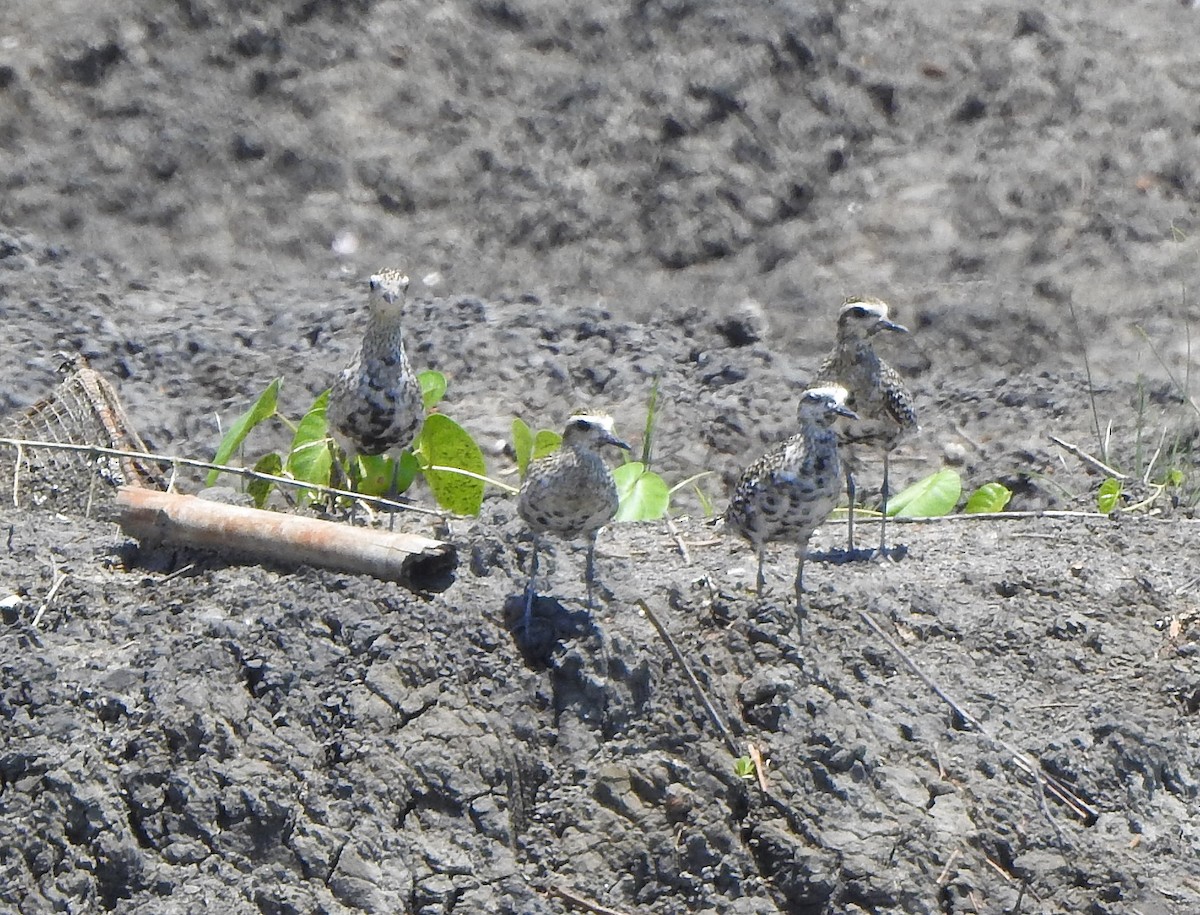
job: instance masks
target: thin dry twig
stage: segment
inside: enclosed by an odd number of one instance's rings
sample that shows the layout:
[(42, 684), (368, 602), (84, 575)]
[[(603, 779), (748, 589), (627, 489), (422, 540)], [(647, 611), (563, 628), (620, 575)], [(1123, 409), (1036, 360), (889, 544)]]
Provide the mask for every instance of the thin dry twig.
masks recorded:
[[(1098, 512), (1077, 510), (1039, 510), (1037, 511), (1008, 511), (988, 513), (955, 514), (929, 518), (899, 517), (893, 516), (889, 518), (888, 523), (913, 524), (1001, 520), (1010, 521), (1053, 519), (1080, 520), (1096, 520), (1113, 521), (1112, 515)], [(1165, 524), (1179, 525), (1200, 524), (1200, 519), (1188, 518), (1160, 518), (1147, 514), (1142, 514), (1135, 517)], [(1125, 517), (1130, 517), (1130, 509), (1125, 509), (1120, 514)], [(862, 518), (861, 510), (856, 510), (856, 520)], [(866, 518), (868, 522), (876, 519)]]
[(563, 900), (569, 904), (595, 915), (625, 915), (618, 910), (611, 909), (564, 888), (553, 885), (545, 886), (545, 891)]
[(981, 455), (986, 453), (984, 446), (967, 433), (961, 426), (956, 424), (951, 427), (955, 434), (973, 448), (975, 452)]
[(952, 868), (957, 859), (962, 856), (962, 852), (960, 848), (955, 848), (951, 853), (943, 869), (937, 878), (935, 882), (937, 886), (944, 886), (948, 880)]
[(755, 767), (755, 771), (760, 788), (765, 794), (769, 792), (769, 786), (766, 779), (765, 764), (761, 752), (755, 743), (747, 741), (747, 752)]
[(32, 624), (34, 628), (38, 627), (44, 615), (51, 604), (62, 585), (68, 577), (67, 573), (60, 572), (56, 572), (54, 580), (44, 600), (33, 617)]
[(1033, 779), (1037, 787), (1036, 798), (1039, 808), (1058, 835), (1063, 845), (1068, 844), (1066, 837), (1046, 804), (1045, 797), (1048, 793), (1057, 798), (1087, 825), (1093, 825), (1100, 813), (1080, 798), (1058, 779), (1044, 772), (1036, 761), (1018, 748), (991, 733), (978, 718), (969, 712), (917, 665), (915, 661), (896, 642), (867, 611), (860, 610), (859, 615), (866, 625), (888, 644), (907, 666), (927, 687), (953, 710), (964, 723), (1009, 754), (1018, 767)]
[(735, 758), (739, 756), (738, 746), (704, 689), (672, 637), (657, 616), (650, 608), (644, 599), (638, 598), (635, 603), (641, 608), (666, 644), (673, 657), (683, 670), (712, 722), (718, 731), (731, 755)]
[(180, 577), (197, 568), (195, 563), (188, 563), (188, 564), (164, 576), (159, 582), (160, 583), (168, 582)]
[(13, 506), (19, 508), (20, 504), (19, 495), (20, 491), (19, 489), (20, 469), (24, 461), (24, 447), (20, 444), (16, 444), (16, 457), (14, 463), (12, 490), (12, 498)]
[(1155, 450), (1147, 463), (1142, 479), (1143, 485), (1150, 485), (1150, 478), (1154, 467), (1161, 455), (1167, 432), (1166, 428), (1162, 428), (1159, 441)]
[(680, 536), (670, 516), (666, 516), (664, 520), (669, 534), (676, 546), (682, 558), (686, 564), (691, 565), (691, 560), (690, 555), (686, 545)]
[(1113, 468), (1098, 458), (1084, 451), (1078, 447), (1052, 434), (1048, 438), (1057, 445), (1104, 474), (1122, 481), (1130, 479), (1129, 475), (1123, 473)]
[(992, 858), (985, 855), (983, 860), (1007, 882), (1013, 882), (1014, 876), (1006, 870), (997, 862)]
[(1196, 586), (1200, 584), (1200, 577), (1196, 577), (1191, 579), (1177, 589), (1174, 593), (1177, 595), (1187, 593), (1192, 593)]

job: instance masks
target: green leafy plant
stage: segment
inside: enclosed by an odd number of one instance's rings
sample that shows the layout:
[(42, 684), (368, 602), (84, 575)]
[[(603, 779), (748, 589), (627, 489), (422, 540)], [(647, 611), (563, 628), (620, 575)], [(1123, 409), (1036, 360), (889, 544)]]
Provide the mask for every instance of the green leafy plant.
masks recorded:
[(620, 497), (620, 506), (615, 518), (617, 522), (659, 520), (667, 516), (673, 496), (682, 489), (695, 485), (698, 480), (708, 475), (711, 471), (701, 471), (669, 487), (661, 476), (651, 469), (655, 436), (660, 409), (659, 379), (656, 377), (651, 387), (643, 436), (640, 460), (627, 459), (625, 464), (615, 469), (613, 473)]
[[(962, 493), (962, 483), (960, 475), (954, 469), (944, 468), (912, 484), (890, 498), (888, 505), (888, 515), (896, 517), (923, 518), (941, 517), (950, 514), (958, 506)], [(1012, 498), (1012, 491), (999, 482), (994, 481), (982, 485), (969, 496), (963, 509), (965, 514), (1002, 512)]]
[(659, 378), (655, 377), (650, 390), (642, 443), (641, 460), (626, 459), (626, 463), (614, 470), (613, 474), (620, 498), (620, 505), (614, 520), (618, 522), (658, 520), (664, 517), (669, 507), (671, 491), (661, 476), (651, 469), (654, 441), (659, 409)]
[[(257, 461), (253, 468), (255, 472), (276, 476), (280, 476), (284, 473), (283, 461), (278, 453), (272, 452), (265, 455)], [(247, 485), (247, 492), (252, 498), (256, 507), (261, 508), (265, 503), (273, 484), (271, 481), (263, 479), (252, 479)]]
[[(1135, 326), (1168, 381), (1176, 406), (1163, 406), (1156, 416), (1151, 416), (1152, 400), (1146, 378), (1139, 374), (1136, 383), (1132, 449), (1122, 448), (1119, 435), (1114, 446), (1114, 428), (1121, 429), (1121, 417), (1103, 416), (1086, 347), (1091, 336), (1086, 333), (1071, 301), (1070, 309), (1086, 379), (1092, 418), (1092, 430), (1096, 436), (1098, 459), (1084, 453), (1083, 458), (1109, 472), (1095, 496), (1098, 509), (1105, 512), (1122, 508), (1133, 511), (1149, 508), (1166, 490), (1174, 490), (1172, 501), (1179, 505), (1200, 505), (1200, 476), (1197, 472), (1195, 422), (1200, 416), (1200, 406), (1191, 389), (1192, 345), (1190, 322), (1184, 321), (1184, 370), (1181, 376), (1142, 327)], [(1133, 504), (1123, 505), (1121, 498), (1128, 494), (1129, 500), (1140, 482), (1150, 493)], [(1180, 304), (1187, 310), (1186, 299)]]
[[(324, 485), (329, 484), (334, 462), (334, 457), (326, 430), (326, 410), (330, 394), (327, 390), (320, 395), (296, 427), (284, 467), (287, 473), (297, 479)], [(317, 497), (313, 490), (300, 490), (297, 499), (303, 506)], [(263, 500), (256, 498), (256, 502), (260, 507), (270, 487), (263, 491)]]
[[(398, 494), (406, 491), (418, 475), (424, 476), (439, 506), (459, 514), (478, 514), (487, 480), (483, 452), (467, 431), (442, 413), (430, 413), (413, 447), (401, 455), (397, 474), (394, 460), (384, 456), (356, 456), (349, 474), (359, 494), (381, 497), (391, 491), (394, 477)], [(292, 440), (286, 457), (272, 452), (258, 459), (255, 470), (326, 487), (331, 485), (336, 464), (335, 446), (328, 432), (326, 418), (329, 390), (319, 395), (298, 423), (293, 423), (277, 411), (282, 378), (272, 381), (246, 413), (239, 417), (221, 440), (213, 463), (226, 463), (243, 445), (251, 430), (269, 420), (278, 419), (292, 431)], [(434, 409), (445, 396), (448, 385), (443, 373), (427, 370), (418, 375), (426, 411)], [(268, 480), (255, 480), (246, 489), (261, 508), (275, 484)], [(312, 490), (302, 490), (296, 500), (304, 505), (316, 498)], [(216, 469), (208, 474), (207, 485), (213, 485), (221, 473)]]
[(422, 392), (423, 404), (427, 412), (432, 410), (443, 400), (448, 388), (448, 381), (443, 373), (432, 370), (426, 370), (419, 374), (418, 379)]
[(734, 760), (734, 771), (736, 776), (741, 779), (749, 781), (753, 781), (757, 776), (755, 764), (752, 758), (748, 756), (742, 756)]

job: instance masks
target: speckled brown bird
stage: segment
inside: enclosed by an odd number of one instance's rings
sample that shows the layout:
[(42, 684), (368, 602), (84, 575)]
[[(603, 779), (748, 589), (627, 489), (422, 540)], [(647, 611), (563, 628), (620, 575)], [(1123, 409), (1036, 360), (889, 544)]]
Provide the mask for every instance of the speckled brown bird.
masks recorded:
[(530, 462), (518, 496), (517, 511), (533, 532), (533, 551), (525, 604), (524, 625), (527, 629), (531, 618), (538, 567), (539, 535), (547, 531), (566, 539), (587, 538), (587, 562), (585, 575), (588, 605), (592, 606), (595, 543), (599, 530), (615, 516), (619, 503), (617, 490), (611, 473), (600, 452), (607, 445), (629, 450), (630, 446), (614, 435), (612, 418), (596, 413), (575, 413), (566, 423), (560, 449), (554, 453)]
[(890, 453), (905, 434), (919, 428), (912, 398), (899, 374), (875, 353), (871, 338), (881, 330), (908, 334), (907, 328), (890, 320), (888, 304), (878, 298), (854, 296), (845, 300), (838, 313), (836, 344), (819, 369), (812, 384), (839, 384), (848, 390), (846, 405), (859, 415), (857, 420), (838, 422), (837, 429), (842, 447), (849, 507), (848, 520), (848, 551), (854, 553), (854, 510), (856, 494), (854, 471), (857, 465), (856, 444), (882, 452), (884, 461), (881, 500), (880, 544), (876, 556), (886, 558), (886, 524), (889, 487)]
[[(413, 442), (423, 426), (425, 414), (420, 383), (409, 362), (404, 343), (402, 316), (409, 279), (402, 271), (385, 268), (370, 278), (369, 315), (361, 346), (333, 384), (326, 411), (327, 426), (336, 444), (345, 452), (348, 463), (352, 466), (356, 455), (387, 455), (395, 459), (398, 472), (399, 457)], [(395, 496), (396, 479), (394, 474), (389, 496)]]
[(749, 540), (757, 553), (757, 586), (760, 596), (765, 590), (764, 561), (766, 546), (771, 541), (790, 540), (797, 544), (797, 567), (794, 585), (798, 621), (803, 620), (803, 571), (810, 536), (836, 507), (841, 491), (842, 475), (837, 434), (832, 426), (840, 419), (857, 420), (857, 415), (846, 406), (847, 392), (842, 386), (808, 388), (801, 396), (798, 408), (800, 431), (760, 458), (745, 470), (735, 488), (724, 518), (726, 527)]

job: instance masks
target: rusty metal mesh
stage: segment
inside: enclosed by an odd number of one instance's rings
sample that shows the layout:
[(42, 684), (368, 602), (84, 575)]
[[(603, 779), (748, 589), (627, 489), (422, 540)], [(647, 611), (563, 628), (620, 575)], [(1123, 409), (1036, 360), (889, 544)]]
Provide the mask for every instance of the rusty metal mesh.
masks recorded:
[[(6, 504), (22, 508), (36, 508), (81, 515), (106, 514), (120, 485), (133, 485), (164, 489), (162, 476), (150, 457), (101, 453), (88, 448), (144, 453), (148, 451), (128, 418), (112, 385), (99, 373), (91, 368), (82, 354), (66, 357), (61, 368), (63, 380), (51, 394), (19, 414), (0, 420), (0, 438), (12, 440), (0, 445), (0, 498)], [(74, 446), (60, 449), (53, 445)]]

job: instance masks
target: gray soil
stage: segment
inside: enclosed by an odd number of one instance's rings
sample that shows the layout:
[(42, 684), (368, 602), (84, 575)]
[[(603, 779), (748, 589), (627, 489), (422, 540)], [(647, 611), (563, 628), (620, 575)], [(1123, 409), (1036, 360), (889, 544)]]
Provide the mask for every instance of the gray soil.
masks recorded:
[[(839, 562), (845, 528), (830, 521), (814, 537), (807, 624), (792, 629), (790, 547), (772, 551), (768, 595), (753, 595), (753, 555), (705, 519), (701, 497), (680, 493), (676, 524), (612, 525), (599, 540), (600, 601), (585, 608), (580, 544), (552, 544), (530, 633), (518, 626), (530, 544), (508, 496), (490, 494), (480, 518), (404, 526), (450, 539), (459, 551), (455, 576), (413, 589), (319, 569), (286, 570), (131, 541), (110, 521), (13, 507), (7, 481), (0, 521), (0, 624), (0, 912), (564, 913), (569, 911), (763, 913), (1188, 913), (1200, 910), (1200, 672), (1197, 668), (1198, 413), (1188, 387), (1200, 276), (1200, 8), (1171, 0), (1079, 1), (1051, 14), (1012, 3), (777, 3), (323, 2), (8, 0), (0, 20), (0, 409), (19, 412), (54, 389), (59, 350), (82, 351), (111, 381), (154, 450), (202, 458), (271, 378), (284, 376), (283, 409), (298, 416), (350, 355), (372, 270), (395, 263), (414, 276), (408, 324), (412, 361), (450, 376), (445, 410), (485, 442), (494, 476), (513, 467), (498, 446), (514, 415), (554, 428), (575, 405), (607, 408), (637, 447), (654, 377), (665, 403), (654, 460), (669, 481), (712, 470), (698, 485), (719, 511), (739, 470), (793, 427), (795, 395), (831, 343), (836, 306), (847, 293), (882, 295), (913, 334), (883, 342), (914, 391), (923, 429), (895, 454), (894, 489), (951, 465), (969, 490), (997, 479), (1015, 492), (1009, 510), (1053, 516), (895, 524), (896, 562)], [(1095, 513), (1101, 470), (1049, 440), (1053, 434), (1133, 476), (1112, 517)], [(734, 772), (749, 742), (765, 756), (765, 787)], [(251, 457), (286, 440), (276, 427), (250, 440)], [(687, 663), (676, 660), (639, 601), (669, 630)], [(869, 500), (881, 481), (876, 460), (861, 475)], [(705, 709), (687, 669), (725, 724), (727, 740)]]

